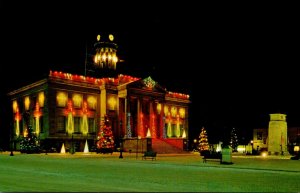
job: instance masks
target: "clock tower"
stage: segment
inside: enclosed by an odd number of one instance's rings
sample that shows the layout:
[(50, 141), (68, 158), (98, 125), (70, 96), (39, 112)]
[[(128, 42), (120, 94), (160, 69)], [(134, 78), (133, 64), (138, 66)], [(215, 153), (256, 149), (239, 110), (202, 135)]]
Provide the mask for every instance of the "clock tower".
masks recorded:
[(94, 43), (93, 58), (93, 63), (85, 67), (89, 68), (87, 70), (87, 75), (95, 77), (107, 77), (116, 76), (116, 71), (118, 59), (117, 54), (118, 45), (114, 42), (114, 38), (115, 39), (113, 34), (98, 34), (97, 37), (96, 42)]

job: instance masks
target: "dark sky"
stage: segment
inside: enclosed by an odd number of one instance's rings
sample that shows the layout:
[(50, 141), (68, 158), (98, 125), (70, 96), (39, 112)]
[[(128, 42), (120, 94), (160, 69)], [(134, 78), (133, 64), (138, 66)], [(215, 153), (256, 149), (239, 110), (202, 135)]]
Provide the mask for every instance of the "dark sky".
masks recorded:
[[(127, 74), (143, 78), (149, 76), (171, 91), (180, 92), (190, 94), (192, 102), (190, 106), (190, 125), (192, 132), (197, 138), (203, 125), (207, 128), (209, 137), (217, 138), (233, 127), (244, 136), (254, 128), (268, 126), (269, 113), (287, 113), (288, 126), (300, 126), (300, 104), (297, 90), (299, 83), (298, 67), (299, 61), (299, 15), (293, 5), (270, 4), (248, 5), (242, 4), (238, 5), (218, 4), (205, 5), (195, 1), (175, 3), (156, 3), (152, 1), (140, 3), (125, 3), (121, 1), (69, 1), (69, 3), (57, 1), (1, 1), (0, 7), (1, 21), (1, 104), (1, 113), (5, 115), (7, 103), (5, 99), (6, 93), (14, 89), (45, 77), (51, 69), (74, 73), (83, 74), (86, 44), (89, 52), (96, 39), (97, 34), (106, 33), (111, 33), (115, 35), (115, 41), (119, 44), (118, 56), (125, 61), (119, 65)], [(5, 120), (0, 120), (0, 124), (5, 125)]]

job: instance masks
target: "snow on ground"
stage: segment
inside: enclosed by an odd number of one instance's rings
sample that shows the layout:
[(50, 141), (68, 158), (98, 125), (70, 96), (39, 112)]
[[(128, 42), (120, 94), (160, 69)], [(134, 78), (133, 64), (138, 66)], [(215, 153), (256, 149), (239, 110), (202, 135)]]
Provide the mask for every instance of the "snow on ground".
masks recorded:
[(203, 163), (199, 154), (162, 154), (158, 156), (156, 161), (148, 160), (142, 160), (142, 154), (128, 153), (123, 153), (123, 159), (119, 159), (119, 153), (107, 154), (84, 153), (66, 154), (24, 154), (14, 153), (14, 156), (9, 156), (9, 152), (0, 153), (0, 192), (27, 192), (31, 191), (74, 192), (147, 192), (298, 192), (300, 189), (299, 178), (300, 180), (300, 160), (289, 160), (290, 156), (276, 156), (264, 158), (257, 156), (248, 156), (234, 155), (232, 159), (233, 165), (223, 165), (216, 161), (210, 161)]

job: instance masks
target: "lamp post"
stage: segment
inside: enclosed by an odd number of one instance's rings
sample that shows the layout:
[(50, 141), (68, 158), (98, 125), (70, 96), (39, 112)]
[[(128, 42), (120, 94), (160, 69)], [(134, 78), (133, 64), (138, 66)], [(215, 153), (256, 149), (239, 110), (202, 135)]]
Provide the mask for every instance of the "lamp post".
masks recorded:
[(10, 151), (10, 156), (14, 156), (13, 151), (13, 138), (12, 140), (13, 136), (13, 133), (11, 129), (10, 140), (10, 147), (11, 153)]
[(253, 140), (251, 140), (251, 144), (252, 150), (251, 151), (253, 156)]
[(71, 154), (74, 154), (75, 153), (73, 141), (73, 133), (72, 131), (71, 144)]
[(122, 159), (123, 157), (122, 153), (123, 151), (123, 139), (121, 136), (120, 141), (120, 153), (119, 158)]
[(194, 151), (196, 151), (196, 148), (197, 146), (196, 147), (197, 139), (195, 139), (193, 140), (194, 144)]
[(136, 152), (136, 160), (138, 157), (138, 137), (135, 139), (137, 139)]

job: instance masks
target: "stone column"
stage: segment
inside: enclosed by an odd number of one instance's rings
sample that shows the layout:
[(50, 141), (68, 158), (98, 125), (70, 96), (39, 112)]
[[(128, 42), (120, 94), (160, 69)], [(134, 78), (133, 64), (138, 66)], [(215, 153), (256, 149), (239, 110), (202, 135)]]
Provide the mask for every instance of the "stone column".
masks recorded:
[(141, 108), (141, 104), (139, 96), (137, 99), (137, 135), (143, 137), (144, 137), (143, 131), (143, 127), (142, 123), (143, 124), (141, 120), (142, 119), (141, 116), (141, 111), (142, 113)]
[(287, 128), (286, 115), (284, 114), (270, 114), (270, 118), (268, 132), (268, 150), (269, 154), (273, 154), (278, 155), (288, 154), (287, 145)]

